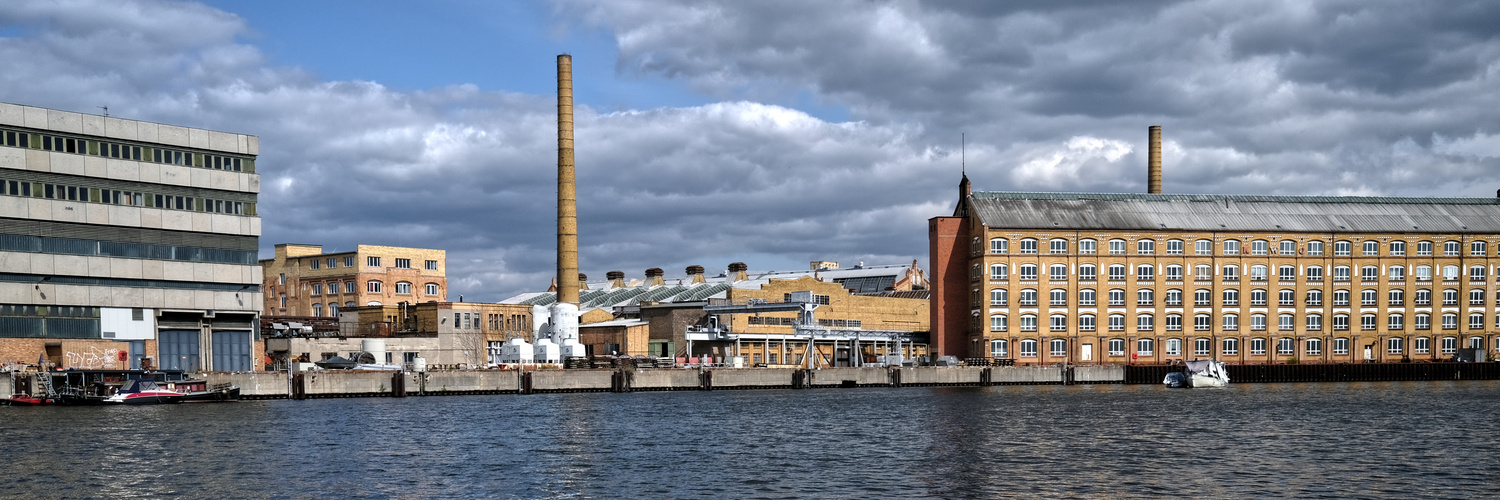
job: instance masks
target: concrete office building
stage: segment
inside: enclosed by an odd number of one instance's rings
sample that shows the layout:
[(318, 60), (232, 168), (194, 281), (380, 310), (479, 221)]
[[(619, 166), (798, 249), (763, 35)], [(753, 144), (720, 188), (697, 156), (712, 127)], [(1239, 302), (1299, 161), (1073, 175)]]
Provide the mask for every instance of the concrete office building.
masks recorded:
[(59, 367), (107, 369), (140, 368), (143, 363), (163, 368), (190, 370), (251, 370), (262, 349), (257, 338), (260, 268), (255, 264), (261, 223), (256, 214), (258, 137), (10, 104), (0, 104), (0, 361), (44, 362)]

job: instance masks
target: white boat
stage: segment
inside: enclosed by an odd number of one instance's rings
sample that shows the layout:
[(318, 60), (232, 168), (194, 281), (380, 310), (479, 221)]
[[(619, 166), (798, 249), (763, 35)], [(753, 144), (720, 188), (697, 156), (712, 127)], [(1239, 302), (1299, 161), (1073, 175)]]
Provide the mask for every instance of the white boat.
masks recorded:
[(1213, 360), (1185, 362), (1185, 371), (1168, 373), (1163, 382), (1167, 387), (1180, 388), (1223, 387), (1228, 385), (1229, 377), (1224, 363)]
[(184, 394), (174, 391), (169, 391), (158, 386), (154, 381), (141, 379), (133, 379), (126, 382), (119, 391), (103, 400), (103, 403), (136, 405), (147, 404), (169, 404), (182, 402)]

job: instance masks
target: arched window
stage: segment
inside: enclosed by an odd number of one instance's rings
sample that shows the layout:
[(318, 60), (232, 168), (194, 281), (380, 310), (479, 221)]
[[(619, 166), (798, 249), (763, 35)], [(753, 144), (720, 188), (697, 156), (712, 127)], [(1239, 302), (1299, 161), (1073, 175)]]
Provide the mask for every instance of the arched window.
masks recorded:
[(1020, 291), (1019, 305), (1024, 306), (1037, 306), (1037, 293), (1035, 289), (1026, 288)]
[(1391, 241), (1389, 247), (1389, 251), (1391, 256), (1405, 256), (1406, 243), (1403, 241)]
[(1068, 242), (1066, 239), (1056, 238), (1049, 241), (1049, 252), (1052, 254), (1064, 254), (1068, 253)]
[(1079, 305), (1084, 306), (1092, 306), (1096, 305), (1096, 293), (1094, 289), (1088, 288), (1079, 290)]
[(1444, 244), (1444, 256), (1458, 256), (1460, 251), (1460, 242), (1456, 241), (1445, 241)]
[(1250, 269), (1250, 277), (1252, 281), (1263, 281), (1267, 280), (1268, 274), (1268, 266), (1256, 264), (1258, 265), (1252, 265)]
[(1055, 314), (1050, 317), (1050, 330), (1056, 332), (1067, 330), (1067, 315), (1061, 314)]
[(1150, 314), (1140, 314), (1137, 319), (1137, 327), (1138, 331), (1147, 332), (1154, 330), (1154, 317)]
[(1284, 239), (1279, 242), (1279, 253), (1282, 255), (1296, 255), (1296, 240)]
[(990, 264), (990, 280), (1004, 280), (1008, 279), (1008, 266), (1005, 264)]
[(1007, 317), (1004, 315), (992, 315), (990, 318), (990, 330), (996, 332), (1003, 332), (1007, 330), (1008, 326)]
[(1025, 339), (1020, 341), (1020, 357), (1037, 357), (1037, 341), (1033, 339)]
[(312, 304), (312, 316), (317, 317), (321, 317), (323, 314), (323, 309), (322, 304)]
[(1067, 306), (1067, 300), (1068, 290), (1061, 288), (1052, 289), (1049, 294), (1049, 305), (1054, 306)]
[(1095, 331), (1096, 327), (1095, 323), (1096, 317), (1092, 314), (1081, 314), (1079, 317), (1079, 331)]
[(1121, 255), (1125, 254), (1126, 245), (1126, 241), (1122, 239), (1111, 239), (1109, 242), (1109, 254), (1116, 255)]
[(1306, 326), (1308, 331), (1320, 331), (1322, 328), (1322, 318), (1321, 314), (1311, 313), (1306, 316)]
[(1155, 253), (1155, 244), (1154, 240), (1148, 239), (1142, 239), (1137, 241), (1137, 253), (1143, 255), (1150, 255)]
[(1205, 239), (1195, 240), (1195, 255), (1211, 255), (1212, 251), (1212, 241)]
[(1227, 255), (1235, 255), (1240, 254), (1241, 250), (1240, 243), (1238, 240), (1225, 240), (1223, 243), (1223, 253)]
[(1323, 254), (1324, 242), (1315, 240), (1313, 241), (1309, 241), (1306, 245), (1306, 254), (1312, 256), (1319, 256)]
[(1049, 266), (1049, 280), (1058, 281), (1066, 280), (1068, 266), (1065, 264), (1053, 264)]
[(1020, 241), (1020, 254), (1037, 254), (1037, 240), (1033, 238), (1025, 238)]
[(1182, 315), (1174, 313), (1166, 315), (1165, 320), (1165, 329), (1168, 331), (1182, 331)]
[(1008, 253), (1008, 240), (1004, 238), (992, 238), (990, 241), (990, 253), (995, 254), (1004, 254)]
[(1037, 266), (1034, 264), (1023, 264), (1019, 266), (1019, 279), (1025, 281), (1033, 281), (1037, 280)]
[(1224, 355), (1237, 355), (1239, 350), (1239, 340), (1235, 338), (1227, 338), (1222, 341)]
[(1108, 356), (1123, 356), (1125, 353), (1125, 339), (1121, 338), (1113, 338), (1108, 340)]
[(1081, 281), (1093, 281), (1097, 280), (1097, 267), (1093, 264), (1084, 264), (1079, 266), (1078, 279)]
[(1223, 269), (1223, 279), (1226, 281), (1239, 281), (1239, 267), (1236, 265), (1226, 265)]
[(1414, 279), (1420, 281), (1430, 281), (1432, 278), (1432, 268), (1428, 265), (1419, 265), (1414, 267), (1413, 274)]
[(1155, 268), (1152, 264), (1142, 264), (1137, 266), (1137, 280), (1147, 281), (1154, 280)]
[(336, 302), (332, 302), (328, 304), (329, 316), (334, 317), (339, 317), (339, 304)]
[(1224, 313), (1222, 322), (1224, 331), (1236, 331), (1239, 327), (1239, 318), (1237, 314), (1233, 313)]
[(1269, 242), (1265, 240), (1253, 240), (1251, 243), (1251, 255), (1267, 255), (1269, 248)]
[(1149, 356), (1153, 355), (1154, 349), (1154, 344), (1153, 339), (1137, 339), (1137, 356)]
[(1184, 250), (1184, 244), (1182, 240), (1176, 239), (1171, 239), (1166, 242), (1166, 254), (1171, 255), (1182, 255)]
[(425, 286), (425, 294), (431, 296), (439, 295), (440, 292), (438, 284), (434, 283), (426, 283)]
[(412, 284), (409, 282), (401, 281), (396, 284), (396, 294), (411, 294), (411, 288)]
[(1165, 267), (1165, 279), (1168, 281), (1183, 281), (1183, 266), (1175, 264), (1170, 264)]
[(1113, 314), (1108, 317), (1109, 324), (1108, 326), (1110, 331), (1125, 331), (1125, 316), (1122, 314)]
[(1036, 315), (1032, 314), (1021, 315), (1021, 331), (1036, 331)]
[(371, 280), (367, 282), (367, 292), (372, 293), (382, 293), (382, 282), (377, 280)]
[(990, 306), (1006, 306), (1008, 302), (1008, 290), (1001, 288), (991, 289), (990, 296)]
[(1001, 339), (995, 339), (990, 341), (991, 358), (1004, 358), (1008, 356), (1008, 344), (1007, 340)]
[(1333, 329), (1336, 331), (1345, 331), (1349, 330), (1349, 316), (1346, 314), (1336, 314), (1333, 318)]
[(1338, 241), (1334, 243), (1334, 256), (1347, 256), (1351, 255), (1352, 243), (1348, 241)]
[(1097, 254), (1097, 242), (1093, 239), (1081, 239), (1079, 242), (1079, 254)]
[(1108, 278), (1111, 281), (1124, 281), (1126, 278), (1126, 266), (1122, 264), (1111, 264), (1108, 269), (1109, 273)]
[(1432, 255), (1433, 245), (1431, 241), (1420, 241), (1415, 244), (1416, 250), (1416, 255), (1421, 256), (1428, 256)]
[(1308, 281), (1313, 282), (1321, 282), (1323, 279), (1323, 267), (1314, 265), (1306, 267), (1306, 276)]

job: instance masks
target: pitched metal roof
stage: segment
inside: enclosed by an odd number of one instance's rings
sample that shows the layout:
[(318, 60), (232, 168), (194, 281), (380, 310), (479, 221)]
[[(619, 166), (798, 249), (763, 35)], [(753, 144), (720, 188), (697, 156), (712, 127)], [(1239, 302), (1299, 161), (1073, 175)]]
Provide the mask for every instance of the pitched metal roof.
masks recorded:
[(1500, 198), (1419, 198), (1373, 197), (1139, 194), (1076, 193), (974, 192), (969, 198), (970, 205), (983, 223), (992, 228), (1043, 229), (1113, 229), (1220, 231), (1351, 232), (1432, 233), (1500, 233)]

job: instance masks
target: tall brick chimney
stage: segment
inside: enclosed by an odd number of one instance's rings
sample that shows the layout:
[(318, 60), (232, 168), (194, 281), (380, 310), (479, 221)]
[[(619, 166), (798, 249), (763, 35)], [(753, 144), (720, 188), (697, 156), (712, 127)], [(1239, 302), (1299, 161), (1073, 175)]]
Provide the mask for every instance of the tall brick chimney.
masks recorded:
[(1161, 134), (1161, 126), (1157, 125), (1149, 126), (1148, 141), (1148, 194), (1161, 194), (1162, 190), (1162, 167)]

